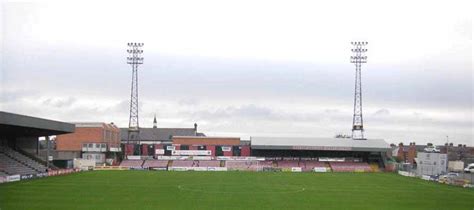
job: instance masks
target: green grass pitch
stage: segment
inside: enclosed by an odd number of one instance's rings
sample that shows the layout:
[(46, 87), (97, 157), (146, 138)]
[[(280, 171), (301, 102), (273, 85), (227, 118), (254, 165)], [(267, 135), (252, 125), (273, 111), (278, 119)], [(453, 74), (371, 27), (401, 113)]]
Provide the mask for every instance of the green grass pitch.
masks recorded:
[(95, 171), (5, 184), (0, 184), (0, 210), (26, 209), (31, 210), (46, 209), (50, 210), (57, 209), (65, 210), (72, 209), (175, 209), (217, 209), (221, 210), (234, 209), (285, 209), (300, 210), (304, 209), (343, 210), (474, 210), (474, 190), (428, 182), (423, 180), (385, 173), (296, 173), (274, 172), (199, 172), (135, 171)]

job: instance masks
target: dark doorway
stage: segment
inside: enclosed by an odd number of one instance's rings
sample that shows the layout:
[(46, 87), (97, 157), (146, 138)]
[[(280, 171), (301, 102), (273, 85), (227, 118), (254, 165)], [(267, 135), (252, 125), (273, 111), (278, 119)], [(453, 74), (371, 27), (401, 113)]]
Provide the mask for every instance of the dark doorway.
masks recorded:
[(216, 156), (225, 156), (223, 155), (222, 146), (216, 146), (216, 152), (215, 150)]
[(233, 146), (232, 150), (233, 152), (233, 156), (241, 156), (241, 147), (239, 146)]

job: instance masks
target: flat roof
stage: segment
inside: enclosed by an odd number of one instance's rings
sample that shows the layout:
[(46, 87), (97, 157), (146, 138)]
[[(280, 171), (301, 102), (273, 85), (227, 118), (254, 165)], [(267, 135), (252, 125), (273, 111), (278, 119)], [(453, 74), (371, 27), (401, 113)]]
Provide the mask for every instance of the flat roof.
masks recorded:
[(317, 150), (340, 151), (387, 151), (391, 149), (390, 145), (382, 139), (376, 139), (356, 140), (345, 138), (334, 138), (312, 137), (252, 137), (251, 140), (252, 149), (273, 150)]
[(0, 135), (3, 136), (26, 137), (39, 136), (37, 137), (44, 136), (63, 134), (75, 132), (75, 126), (74, 124), (57, 121), (41, 118), (34, 117), (23, 115), (0, 111)]

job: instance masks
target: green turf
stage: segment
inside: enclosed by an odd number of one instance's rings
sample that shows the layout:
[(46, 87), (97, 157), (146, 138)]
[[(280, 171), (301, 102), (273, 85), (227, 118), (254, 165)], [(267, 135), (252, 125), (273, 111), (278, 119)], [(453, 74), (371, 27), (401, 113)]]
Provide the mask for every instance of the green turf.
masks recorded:
[(0, 184), (0, 210), (21, 209), (35, 210), (40, 209), (202, 209), (290, 209), (294, 210), (309, 209), (340, 210), (344, 209), (359, 210), (426, 210), (474, 210), (474, 190), (427, 182), (419, 179), (403, 177), (395, 174), (379, 173), (314, 173), (230, 172), (178, 172), (128, 171), (96, 171), (6, 184)]

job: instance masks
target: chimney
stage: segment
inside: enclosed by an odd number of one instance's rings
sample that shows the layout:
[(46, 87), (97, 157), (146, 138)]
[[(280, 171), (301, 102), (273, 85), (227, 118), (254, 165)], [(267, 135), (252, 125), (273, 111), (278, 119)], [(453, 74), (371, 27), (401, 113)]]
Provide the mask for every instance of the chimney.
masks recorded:
[(414, 164), (415, 162), (415, 160), (414, 160), (416, 156), (417, 151), (416, 150), (416, 144), (415, 142), (411, 142), (409, 147), (407, 157), (408, 155), (407, 159), (409, 160), (406, 160), (410, 163)]
[(157, 124), (156, 115), (155, 113), (153, 123), (153, 128), (157, 128)]
[(197, 127), (198, 127), (197, 123), (194, 123), (194, 129), (197, 134)]

